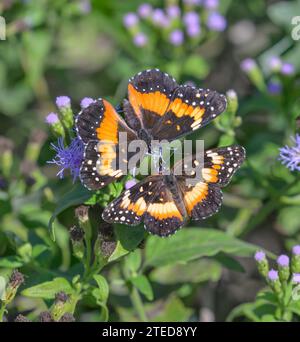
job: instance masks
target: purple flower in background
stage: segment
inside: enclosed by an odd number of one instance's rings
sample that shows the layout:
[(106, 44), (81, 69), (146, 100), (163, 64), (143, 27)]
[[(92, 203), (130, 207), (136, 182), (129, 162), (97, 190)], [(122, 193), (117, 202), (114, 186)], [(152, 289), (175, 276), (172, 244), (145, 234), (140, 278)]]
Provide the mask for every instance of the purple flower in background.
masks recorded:
[(291, 137), (291, 139), (294, 144), (294, 146), (290, 146), (286, 145), (286, 146), (279, 149), (280, 151), (279, 159), (282, 163), (284, 165), (292, 171), (296, 170), (300, 172), (300, 135), (298, 134), (297, 133), (295, 137)]
[(59, 138), (57, 145), (51, 143), (52, 147), (56, 153), (56, 155), (53, 160), (47, 162), (49, 163), (56, 164), (60, 169), (57, 175), (62, 179), (64, 176), (64, 172), (66, 169), (70, 169), (71, 174), (73, 177), (73, 183), (79, 175), (80, 169), (81, 164), (83, 159), (84, 146), (82, 142), (79, 138), (74, 138), (71, 142), (69, 146), (65, 147), (64, 144), (63, 138)]
[(153, 11), (152, 16), (153, 23), (157, 25), (162, 27), (166, 27), (170, 24), (170, 20), (169, 19), (165, 14), (163, 10), (158, 8)]
[(171, 43), (172, 44), (176, 46), (178, 46), (182, 44), (184, 40), (184, 36), (182, 31), (180, 30), (175, 30), (170, 33), (169, 39)]
[(123, 18), (123, 23), (126, 28), (129, 28), (134, 26), (137, 25), (138, 21), (138, 18), (136, 14), (131, 12), (127, 13), (126, 13)]
[(188, 5), (200, 5), (202, 4), (202, 0), (183, 0), (184, 3)]
[(206, 7), (208, 9), (216, 9), (219, 5), (219, 0), (204, 0), (204, 7)]
[(268, 272), (268, 278), (269, 280), (274, 281), (278, 280), (278, 272), (276, 270), (272, 269)]
[(293, 75), (295, 72), (295, 68), (293, 64), (291, 63), (289, 63), (285, 62), (284, 64), (283, 62), (281, 69), (281, 73), (284, 75)]
[(150, 16), (152, 12), (152, 7), (151, 5), (147, 3), (144, 3), (139, 6), (137, 11), (140, 17), (142, 18), (146, 18)]
[(195, 12), (191, 11), (186, 13), (185, 13), (183, 17), (183, 21), (186, 26), (194, 24), (199, 24), (199, 15)]
[(61, 109), (62, 108), (70, 107), (71, 101), (69, 97), (67, 96), (60, 96), (56, 98), (56, 103), (57, 107)]
[(280, 255), (277, 259), (277, 261), (278, 265), (282, 267), (285, 267), (289, 266), (289, 257), (286, 255)]
[(87, 14), (91, 12), (91, 4), (90, 0), (81, 0), (79, 3), (79, 7), (82, 13)]
[(132, 187), (137, 184), (137, 181), (134, 179), (130, 179), (132, 180), (128, 180), (125, 184), (125, 189), (127, 190), (131, 188)]
[(193, 25), (188, 25), (186, 29), (188, 36), (192, 37), (199, 36), (201, 32), (201, 29), (199, 24), (191, 24)]
[(207, 26), (210, 30), (215, 31), (224, 31), (227, 25), (226, 18), (219, 13), (217, 12), (213, 12), (209, 14), (207, 20)]
[(80, 103), (81, 108), (83, 109), (87, 108), (90, 104), (94, 102), (94, 99), (93, 99), (89, 97), (86, 97), (82, 99)]
[(279, 71), (280, 70), (282, 66), (282, 62), (280, 58), (276, 56), (272, 56), (268, 61), (268, 64), (271, 70), (275, 71)]
[(251, 58), (247, 58), (243, 60), (240, 65), (242, 70), (245, 72), (249, 72), (253, 70), (256, 66), (256, 62), (252, 59)]
[(267, 88), (269, 93), (275, 95), (280, 94), (282, 90), (282, 85), (278, 82), (274, 82), (270, 81), (268, 84)]
[(292, 253), (295, 255), (300, 255), (300, 245), (295, 245), (292, 249)]
[(168, 6), (166, 10), (167, 14), (170, 18), (176, 18), (180, 16), (181, 12), (179, 7), (175, 5), (172, 5)]
[(53, 112), (52, 112), (48, 114), (45, 119), (45, 122), (50, 125), (54, 124), (58, 122), (59, 122), (59, 118), (57, 114)]
[(294, 273), (292, 279), (292, 281), (296, 283), (300, 283), (300, 273)]
[(257, 262), (260, 262), (266, 258), (266, 256), (264, 252), (262, 251), (258, 251), (256, 252), (254, 257)]
[(146, 45), (148, 41), (148, 37), (145, 34), (140, 32), (141, 33), (138, 33), (134, 36), (133, 41), (136, 46), (141, 47), (145, 46)]

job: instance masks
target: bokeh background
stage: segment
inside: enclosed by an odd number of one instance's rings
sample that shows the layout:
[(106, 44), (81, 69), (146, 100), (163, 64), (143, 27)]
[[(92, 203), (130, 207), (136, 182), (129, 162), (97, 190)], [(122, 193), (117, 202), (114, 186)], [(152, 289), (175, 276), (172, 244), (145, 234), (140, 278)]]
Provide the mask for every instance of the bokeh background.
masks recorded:
[[(289, 139), (299, 128), (297, 118), (300, 113), (299, 100), (300, 42), (293, 40), (291, 18), (300, 12), (300, 1), (253, 0), (239, 1), (227, 0), (145, 1), (49, 0), (0, 0), (0, 15), (6, 19), (6, 40), (0, 40), (0, 149), (1, 153), (0, 194), (0, 265), (3, 269), (22, 268), (26, 276), (26, 288), (48, 278), (57, 272), (74, 274), (74, 261), (71, 254), (68, 230), (74, 220), (74, 207), (61, 212), (56, 222), (57, 242), (53, 242), (48, 231), (48, 222), (60, 199), (73, 185), (71, 177), (60, 180), (56, 177), (57, 169), (46, 162), (55, 156), (49, 144), (55, 141), (45, 120), (48, 113), (57, 111), (55, 100), (56, 96), (65, 95), (71, 97), (73, 113), (78, 113), (83, 97), (104, 97), (117, 106), (125, 98), (128, 78), (144, 69), (154, 67), (170, 73), (180, 82), (217, 90), (231, 97), (233, 109), (231, 113), (193, 135), (204, 140), (206, 147), (239, 143), (247, 149), (247, 161), (225, 192), (224, 206), (218, 214), (205, 222), (204, 227), (215, 228), (227, 234), (263, 247), (276, 254), (284, 252), (300, 241), (299, 200), (299, 171), (292, 172), (278, 161), (280, 147), (291, 143)], [(253, 301), (256, 293), (263, 285), (251, 258), (220, 259), (219, 253), (216, 258), (197, 258), (186, 265), (171, 263), (163, 267), (151, 267), (146, 272), (153, 285), (156, 300), (149, 305), (149, 314), (152, 320), (225, 320), (231, 310), (241, 303)], [(119, 289), (120, 268), (113, 266), (106, 271), (112, 285), (112, 293), (109, 304), (112, 320), (138, 320), (126, 300), (126, 294)], [(12, 306), (11, 319), (19, 312), (39, 313), (46, 306), (44, 301), (20, 296)], [(99, 312), (86, 300), (75, 315), (78, 320), (101, 320)]]

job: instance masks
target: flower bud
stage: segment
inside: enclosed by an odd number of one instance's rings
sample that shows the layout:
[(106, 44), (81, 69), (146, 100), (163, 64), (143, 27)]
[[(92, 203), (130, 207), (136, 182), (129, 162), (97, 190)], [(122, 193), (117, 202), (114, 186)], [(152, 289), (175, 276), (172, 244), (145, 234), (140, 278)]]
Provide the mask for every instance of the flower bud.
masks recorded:
[(56, 104), (61, 114), (62, 121), (64, 125), (67, 129), (71, 129), (73, 127), (74, 123), (74, 116), (71, 107), (71, 101), (69, 97), (67, 96), (60, 96), (56, 98)]
[(87, 239), (91, 239), (92, 235), (92, 230), (90, 225), (88, 213), (90, 207), (82, 205), (75, 209), (75, 215), (77, 218), (80, 226), (83, 230), (85, 234), (85, 238)]
[(227, 111), (232, 114), (235, 114), (237, 112), (238, 106), (238, 100), (237, 93), (232, 89), (231, 89), (226, 92), (227, 103), (228, 101), (227, 107)]
[(23, 274), (18, 271), (19, 270), (14, 270), (11, 275), (9, 281), (7, 285), (4, 302), (6, 303), (6, 305), (11, 302), (14, 298), (20, 285), (24, 282), (24, 278)]
[(52, 133), (55, 137), (64, 137), (65, 135), (64, 127), (63, 126), (57, 114), (52, 112), (46, 116), (45, 121), (50, 127), (50, 129)]
[(48, 311), (43, 311), (45, 312), (41, 312), (38, 318), (38, 321), (41, 322), (54, 322), (53, 318), (52, 317), (50, 312)]
[(31, 322), (31, 320), (24, 316), (25, 315), (20, 314), (15, 318), (14, 322), (23, 322), (21, 323), (26, 322)]
[(273, 290), (274, 292), (278, 294), (281, 293), (281, 284), (279, 280), (278, 272), (276, 270), (272, 269), (268, 272), (267, 279), (270, 286)]
[(290, 275), (289, 264), (289, 257), (286, 255), (280, 255), (277, 259), (278, 268), (279, 272), (279, 278), (281, 282), (285, 282), (289, 279)]
[(68, 312), (66, 312), (66, 314), (65, 312), (59, 320), (59, 322), (74, 322), (76, 321), (74, 316), (72, 316), (74, 315)]
[(260, 274), (264, 277), (267, 277), (269, 270), (269, 266), (268, 261), (264, 252), (262, 251), (257, 251), (254, 257), (256, 261), (258, 266), (258, 270)]
[(300, 245), (297, 245), (293, 247), (292, 250), (293, 255), (292, 256), (291, 267), (291, 271), (294, 273), (300, 273)]
[(65, 314), (66, 308), (66, 304), (70, 299), (70, 298), (67, 294), (62, 291), (60, 292), (58, 292), (55, 296), (55, 301), (53, 306), (51, 310), (51, 315), (55, 321), (57, 321)]
[(72, 244), (74, 256), (78, 258), (78, 259), (82, 259), (84, 255), (85, 249), (84, 243), (83, 240), (84, 236), (84, 232), (80, 227), (74, 226), (70, 228), (70, 236)]
[(247, 74), (249, 78), (252, 82), (259, 90), (264, 91), (265, 91), (266, 87), (264, 80), (264, 78), (261, 70), (255, 61), (256, 60), (250, 59), (252, 58), (248, 58), (244, 60), (243, 60), (241, 64), (241, 69)]

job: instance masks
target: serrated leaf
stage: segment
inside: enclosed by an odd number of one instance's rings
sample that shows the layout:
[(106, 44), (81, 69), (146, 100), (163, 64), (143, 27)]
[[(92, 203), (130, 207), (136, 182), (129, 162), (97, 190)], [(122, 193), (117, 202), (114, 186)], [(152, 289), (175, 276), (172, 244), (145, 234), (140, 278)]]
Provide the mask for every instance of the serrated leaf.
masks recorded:
[(67, 294), (71, 294), (73, 291), (73, 289), (69, 282), (64, 278), (60, 277), (59, 277), (49, 281), (45, 282), (26, 289), (22, 291), (22, 295), (29, 297), (37, 298), (50, 299), (54, 299), (56, 294), (57, 293), (61, 291), (65, 292)]
[(207, 256), (214, 256), (221, 252), (239, 256), (252, 256), (258, 248), (254, 245), (247, 243), (228, 235), (224, 232), (212, 229), (196, 228), (191, 228), (187, 229), (183, 229), (175, 235), (168, 238), (162, 239), (153, 235), (148, 239), (146, 247), (146, 266), (160, 266), (180, 262), (184, 262)]
[(149, 281), (146, 276), (142, 275), (138, 275), (129, 279), (130, 282), (150, 301), (154, 300), (153, 299), (153, 292), (152, 287)]

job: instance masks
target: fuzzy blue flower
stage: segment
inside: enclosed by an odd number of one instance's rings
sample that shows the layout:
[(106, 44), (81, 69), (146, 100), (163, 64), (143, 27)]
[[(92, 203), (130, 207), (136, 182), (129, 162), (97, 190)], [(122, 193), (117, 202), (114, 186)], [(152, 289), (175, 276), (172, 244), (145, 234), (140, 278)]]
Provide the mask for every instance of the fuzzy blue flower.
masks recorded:
[(290, 146), (286, 145), (285, 147), (280, 148), (280, 154), (279, 159), (282, 163), (284, 165), (292, 171), (296, 171), (294, 170), (300, 171), (300, 135), (298, 134), (297, 133), (295, 137), (291, 137), (291, 139), (294, 144), (294, 146)]
[(70, 145), (65, 147), (63, 139), (59, 137), (57, 145), (51, 143), (52, 147), (56, 153), (56, 157), (47, 163), (55, 164), (59, 167), (60, 171), (56, 174), (62, 179), (64, 176), (64, 172), (66, 169), (70, 169), (70, 172), (73, 178), (73, 183), (79, 175), (80, 169), (81, 164), (83, 159), (84, 146), (82, 142), (79, 138), (75, 138), (71, 141)]

